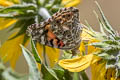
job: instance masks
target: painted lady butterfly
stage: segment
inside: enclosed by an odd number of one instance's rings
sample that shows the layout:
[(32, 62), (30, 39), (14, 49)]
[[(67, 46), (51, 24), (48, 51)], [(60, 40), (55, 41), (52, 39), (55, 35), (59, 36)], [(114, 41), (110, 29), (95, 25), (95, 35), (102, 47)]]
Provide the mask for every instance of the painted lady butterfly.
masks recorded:
[(45, 21), (40, 23), (41, 24), (33, 24), (28, 27), (27, 32), (29, 32), (30, 35), (31, 33), (32, 38), (40, 43), (44, 45), (50, 46), (56, 48), (67, 50), (72, 50), (79, 46), (80, 44), (81, 39), (80, 38), (80, 34), (82, 31), (82, 26), (80, 25), (79, 16), (79, 10), (77, 8), (73, 7), (68, 7), (70, 8), (63, 8), (61, 9), (50, 18)]

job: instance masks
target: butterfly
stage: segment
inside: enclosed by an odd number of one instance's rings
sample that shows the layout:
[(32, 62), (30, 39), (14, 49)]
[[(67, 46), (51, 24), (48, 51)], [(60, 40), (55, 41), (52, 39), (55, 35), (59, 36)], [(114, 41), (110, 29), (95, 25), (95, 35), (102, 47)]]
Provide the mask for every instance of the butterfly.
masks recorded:
[(77, 8), (73, 7), (70, 7), (66, 8), (61, 8), (59, 11), (52, 15), (52, 17), (44, 21), (39, 23), (39, 24), (36, 23), (29, 26), (27, 30), (28, 33), (31, 34), (33, 40), (37, 41), (42, 44), (45, 45), (55, 48), (57, 48), (65, 50), (72, 50), (78, 47), (79, 47), (81, 39), (80, 40), (80, 35), (82, 31), (82, 27), (79, 20), (79, 10)]

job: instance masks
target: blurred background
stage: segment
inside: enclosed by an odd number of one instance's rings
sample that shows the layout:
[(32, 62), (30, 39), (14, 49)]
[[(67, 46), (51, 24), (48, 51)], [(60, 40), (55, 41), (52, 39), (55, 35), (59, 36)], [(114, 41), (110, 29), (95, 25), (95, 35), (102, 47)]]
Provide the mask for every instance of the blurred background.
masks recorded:
[[(108, 20), (115, 30), (116, 30), (120, 31), (120, 27), (119, 29), (120, 23), (120, 8), (119, 10), (120, 6), (120, 0), (97, 0), (98, 2), (101, 6), (104, 13)], [(80, 12), (80, 19), (81, 23), (85, 24), (85, 20), (87, 20), (90, 25), (96, 30), (99, 31), (99, 25), (95, 16), (93, 12), (93, 10), (96, 10), (98, 12), (97, 8), (94, 2), (96, 0), (81, 0), (81, 3), (76, 7), (79, 8)], [(28, 71), (27, 65), (23, 55), (22, 55), (17, 62), (16, 67), (17, 68), (15, 68), (17, 72), (23, 73), (27, 73)], [(7, 39), (10, 34), (7, 33), (8, 29), (7, 29), (0, 31), (0, 44), (4, 42), (6, 39), (7, 41)]]

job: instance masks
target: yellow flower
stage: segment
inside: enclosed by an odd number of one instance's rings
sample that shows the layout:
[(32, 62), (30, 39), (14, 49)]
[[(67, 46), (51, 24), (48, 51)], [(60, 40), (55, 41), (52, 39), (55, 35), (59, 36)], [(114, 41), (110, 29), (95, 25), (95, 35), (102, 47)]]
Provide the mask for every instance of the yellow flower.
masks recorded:
[[(65, 69), (66, 69), (72, 72), (79, 72), (83, 70), (84, 70), (89, 67), (91, 68), (91, 72), (92, 76), (91, 78), (93, 78), (90, 80), (120, 80), (119, 76), (118, 78), (115, 78), (116, 73), (114, 68), (112, 68), (106, 69), (106, 62), (102, 60), (103, 59), (99, 57), (94, 55), (94, 53), (98, 53), (102, 50), (98, 48), (93, 47), (95, 46), (88, 45), (87, 48), (87, 55), (84, 56), (83, 54), (83, 56), (81, 55), (79, 57), (71, 59), (66, 59), (60, 60), (58, 64)], [(86, 43), (90, 44), (95, 42), (99, 42), (99, 40), (97, 40), (94, 38), (93, 38), (88, 34), (89, 30), (83, 29), (83, 31), (81, 37), (83, 37), (85, 41), (88, 40), (88, 42)], [(82, 41), (79, 49), (81, 53), (82, 54), (86, 52), (85, 51), (84, 41)], [(86, 32), (87, 30), (87, 34)], [(86, 38), (85, 36), (86, 34)], [(89, 36), (91, 37), (88, 37)]]
[[(19, 44), (22, 44), (24, 38), (25, 32), (24, 34), (17, 37), (11, 40), (9, 40), (4, 43), (3, 44), (0, 49), (0, 55), (2, 59), (3, 57), (4, 62), (10, 61), (10, 63), (12, 66), (13, 68), (15, 65), (15, 64), (21, 53), (21, 48), (20, 50)], [(60, 50), (51, 48), (50, 47), (46, 47), (46, 51), (47, 55), (46, 53), (48, 59), (49, 59), (50, 66), (53, 67), (54, 65), (58, 60), (60, 55), (59, 52), (60, 54)], [(18, 20), (12, 19), (0, 18), (0, 30), (4, 29), (9, 27), (17, 21)], [(1, 6), (5, 6), (5, 7), (13, 5), (13, 3), (7, 0), (0, 0), (0, 4)], [(72, 0), (67, 4), (65, 5), (66, 7), (70, 6), (68, 7), (76, 5), (81, 1), (79, 0), (72, 1)], [(37, 48), (40, 56), (42, 57), (43, 53), (42, 55), (42, 46), (41, 46), (37, 44)], [(63, 0), (65, 1), (62, 1), (62, 5), (63, 4), (67, 1)], [(16, 2), (20, 0), (14, 0)], [(13, 33), (12, 37), (14, 35)], [(25, 44), (27, 45), (26, 42)], [(16, 56), (13, 56), (14, 55)]]
[[(105, 63), (95, 62), (97, 63), (92, 64), (91, 66), (92, 80), (106, 80), (104, 79), (105, 77), (106, 70), (105, 67)], [(110, 79), (109, 78), (109, 80), (110, 80)]]
[[(100, 58), (96, 56), (92, 53), (90, 54), (88, 54), (84, 56), (85, 55), (82, 55), (79, 57), (71, 59), (64, 59), (59, 61), (59, 65), (64, 68), (67, 69), (72, 72), (79, 72), (87, 68), (92, 64), (93, 64), (98, 61), (100, 60)], [(80, 52), (84, 52), (85, 54), (85, 50), (84, 41), (82, 41), (79, 50), (80, 48)], [(84, 39), (86, 39), (85, 36), (83, 35), (87, 35), (86, 37), (87, 37), (90, 35), (85, 32), (87, 30), (85, 29), (84, 28), (81, 36), (83, 37), (84, 36)], [(92, 49), (91, 46), (88, 46), (88, 51), (90, 47), (90, 51), (95, 51), (93, 52), (100, 51), (99, 49), (95, 50), (97, 49), (93, 47)], [(92, 43), (92, 40), (95, 42), (95, 39), (93, 40), (93, 39), (88, 41), (89, 44)], [(98, 41), (97, 39), (96, 41)]]
[[(81, 34), (81, 37), (82, 41), (83, 41), (95, 40), (93, 39), (97, 40), (90, 35), (91, 33), (92, 35), (92, 32), (84, 28), (83, 29), (83, 30)], [(84, 25), (83, 24), (83, 26), (84, 26)], [(89, 33), (90, 33), (90, 34), (89, 35)]]
[[(0, 18), (0, 30), (4, 29), (10, 26), (17, 21), (14, 19), (10, 19)], [(14, 4), (13, 3), (9, 1), (5, 0), (0, 0), (0, 5), (6, 7), (6, 6), (10, 6)]]
[(0, 18), (0, 30), (7, 28), (12, 25), (12, 24), (16, 22), (16, 20), (14, 19), (10, 19)]
[(97, 62), (91, 65), (91, 66), (92, 80), (120, 80), (119, 76), (118, 78), (115, 78), (116, 72), (114, 68), (112, 68), (106, 69), (105, 66), (105, 62), (100, 63), (102, 62)]
[(9, 1), (5, 0), (0, 0), (0, 5), (3, 6), (9, 6), (13, 5), (13, 3)]
[[(19, 45), (22, 43), (25, 35), (23, 35), (25, 34), (21, 35), (16, 38), (15, 39), (6, 41), (1, 47), (0, 50), (0, 55), (2, 58), (4, 62), (10, 61), (11, 66), (14, 68), (17, 60), (21, 53), (21, 49)], [(16, 33), (15, 33), (10, 36), (10, 37), (14, 36)], [(27, 42), (26, 42), (25, 46), (29, 43)]]
[(80, 2), (80, 0), (62, 0), (62, 4), (65, 4), (65, 7), (70, 7), (78, 5)]
[[(55, 63), (59, 61), (58, 60), (60, 55), (60, 50), (55, 48), (50, 48), (52, 47), (45, 46), (46, 49), (46, 53), (48, 54), (46, 54), (50, 62), (50, 66), (53, 67), (54, 67)], [(43, 46), (38, 43), (37, 44), (37, 48), (39, 55), (40, 56), (42, 60), (44, 60), (43, 57), (44, 53), (43, 55)]]
[(59, 65), (66, 69), (67, 69), (72, 72), (79, 72), (89, 67), (93, 60), (94, 55), (92, 54), (88, 54), (90, 55), (83, 56), (77, 57), (79, 58), (68, 59), (64, 59), (59, 61)]

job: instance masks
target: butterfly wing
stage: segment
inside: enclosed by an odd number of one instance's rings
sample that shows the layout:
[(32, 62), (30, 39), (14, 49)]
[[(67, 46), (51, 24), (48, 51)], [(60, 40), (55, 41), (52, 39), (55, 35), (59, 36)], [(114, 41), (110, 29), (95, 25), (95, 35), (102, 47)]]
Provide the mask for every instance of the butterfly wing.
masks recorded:
[(52, 16), (52, 20), (53, 20), (51, 24), (52, 24), (51, 28), (52, 32), (57, 36), (58, 40), (59, 38), (62, 42), (63, 40), (64, 45), (63, 47), (59, 47), (59, 48), (64, 49), (72, 49), (76, 47), (76, 46), (80, 44), (80, 34), (82, 31), (82, 26), (80, 25), (79, 16), (79, 10), (77, 8), (73, 7), (68, 7), (70, 8), (63, 8), (61, 9), (56, 13)]
[(29, 32), (30, 35), (31, 33), (32, 38), (40, 43), (44, 45), (48, 45), (49, 46), (58, 48), (63, 49), (72, 49), (76, 47), (76, 46), (80, 44), (80, 34), (82, 30), (82, 28), (80, 24), (79, 17), (79, 12), (77, 8), (71, 7), (69, 8), (63, 8), (61, 9), (50, 18), (49, 19), (45, 21), (40, 23), (41, 24), (34, 24), (28, 27), (27, 32)]

